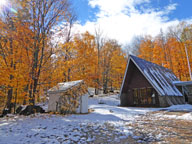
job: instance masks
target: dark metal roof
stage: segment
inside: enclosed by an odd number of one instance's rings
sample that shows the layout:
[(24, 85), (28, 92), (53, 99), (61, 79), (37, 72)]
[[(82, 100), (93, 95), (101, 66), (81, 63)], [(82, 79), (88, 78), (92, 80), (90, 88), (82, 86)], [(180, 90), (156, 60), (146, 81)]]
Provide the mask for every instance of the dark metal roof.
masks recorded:
[(171, 70), (168, 69), (159, 65), (155, 64), (145, 60), (132, 55), (130, 55), (130, 59), (133, 61), (143, 74), (146, 78), (156, 90), (159, 94), (159, 95), (166, 96), (182, 96), (181, 92), (179, 91), (173, 83), (173, 81), (179, 81), (178, 79)]

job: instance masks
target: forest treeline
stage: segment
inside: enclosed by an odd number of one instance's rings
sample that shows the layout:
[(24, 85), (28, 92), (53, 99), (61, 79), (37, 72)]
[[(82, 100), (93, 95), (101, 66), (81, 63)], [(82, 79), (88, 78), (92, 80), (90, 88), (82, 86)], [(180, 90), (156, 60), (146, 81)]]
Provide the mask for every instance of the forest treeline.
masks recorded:
[(87, 85), (96, 89), (96, 94), (101, 87), (106, 94), (109, 89), (109, 87), (119, 89), (122, 81), (126, 64), (126, 55), (117, 41), (105, 38), (102, 37), (102, 33), (99, 29), (95, 30), (95, 35), (90, 34), (89, 32), (72, 34), (71, 30), (76, 19), (70, 4), (67, 0), (40, 0), (36, 1), (22, 0), (13, 0), (10, 8), (6, 8), (1, 16), (0, 23), (0, 104), (1, 110), (6, 109), (10, 112), (13, 106), (15, 110), (17, 104), (34, 104), (41, 101), (44, 98), (46, 98), (46, 93), (48, 89), (56, 85), (57, 83), (82, 79), (87, 83)]
[(151, 36), (147, 36), (143, 37), (140, 41), (138, 50), (137, 52), (138, 56), (144, 59), (168, 68), (173, 71), (176, 76), (182, 81), (187, 81), (191, 80), (190, 75), (192, 67), (192, 25), (185, 22), (181, 22), (179, 25), (172, 27), (171, 26), (168, 30), (166, 34), (161, 31), (159, 35), (153, 38)]

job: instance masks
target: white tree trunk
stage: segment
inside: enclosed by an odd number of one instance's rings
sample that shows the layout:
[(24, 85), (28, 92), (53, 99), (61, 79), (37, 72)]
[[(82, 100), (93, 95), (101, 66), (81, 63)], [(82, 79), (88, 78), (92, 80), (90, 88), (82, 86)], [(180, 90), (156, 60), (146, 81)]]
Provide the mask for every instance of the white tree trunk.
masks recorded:
[(188, 54), (187, 48), (185, 43), (184, 45), (185, 47), (186, 56), (188, 64), (188, 66), (190, 78), (192, 81), (192, 76), (190, 64)]

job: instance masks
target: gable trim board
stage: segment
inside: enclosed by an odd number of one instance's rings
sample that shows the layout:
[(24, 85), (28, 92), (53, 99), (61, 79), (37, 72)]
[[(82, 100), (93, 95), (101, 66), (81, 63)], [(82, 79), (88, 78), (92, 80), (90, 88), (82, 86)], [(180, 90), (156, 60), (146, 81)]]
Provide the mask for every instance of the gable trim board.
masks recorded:
[[(172, 71), (168, 69), (153, 63), (147, 61), (139, 58), (132, 55), (129, 55), (128, 62), (127, 64), (125, 73), (121, 88), (120, 93), (120, 99), (123, 94), (123, 92), (122, 94), (125, 84), (125, 80), (127, 76), (129, 69), (130, 62), (131, 60), (136, 67), (142, 74), (144, 77), (151, 85), (156, 91), (158, 93), (159, 101), (167, 101), (168, 104), (162, 104), (165, 105), (180, 104), (184, 103), (183, 96), (182, 94), (176, 87), (173, 83), (173, 81), (178, 81), (177, 77), (174, 75)], [(174, 97), (179, 97), (177, 98), (172, 98)], [(162, 105), (161, 103), (160, 105)], [(161, 99), (163, 100), (160, 100)]]
[(130, 61), (130, 57), (129, 55), (128, 61), (126, 66), (126, 70), (125, 71), (123, 80), (121, 85), (120, 92), (120, 97), (122, 95), (122, 91), (124, 84), (126, 76), (128, 71), (128, 66)]

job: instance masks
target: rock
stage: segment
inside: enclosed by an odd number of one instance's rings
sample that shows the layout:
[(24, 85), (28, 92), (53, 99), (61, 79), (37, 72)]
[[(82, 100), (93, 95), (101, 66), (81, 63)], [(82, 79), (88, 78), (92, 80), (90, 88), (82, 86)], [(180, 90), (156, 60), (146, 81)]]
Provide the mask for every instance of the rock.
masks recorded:
[(21, 106), (19, 106), (16, 110), (16, 114), (18, 114), (22, 111), (23, 107)]
[(38, 106), (34, 106), (37, 113), (45, 113), (45, 111), (42, 107)]
[(9, 112), (9, 110), (8, 109), (4, 109), (1, 115), (0, 116), (1, 117), (2, 117), (6, 116)]
[(27, 107), (18, 114), (23, 115), (28, 115), (36, 113), (45, 113), (45, 110), (39, 106), (33, 105), (35, 106), (31, 105), (27, 105), (29, 106), (25, 106)]
[(5, 108), (0, 116), (1, 117), (7, 116), (6, 115), (11, 113), (13, 108), (14, 108), (14, 105), (16, 104), (12, 103), (11, 103), (9, 107)]
[(98, 103), (99, 104), (106, 104), (101, 98)]

